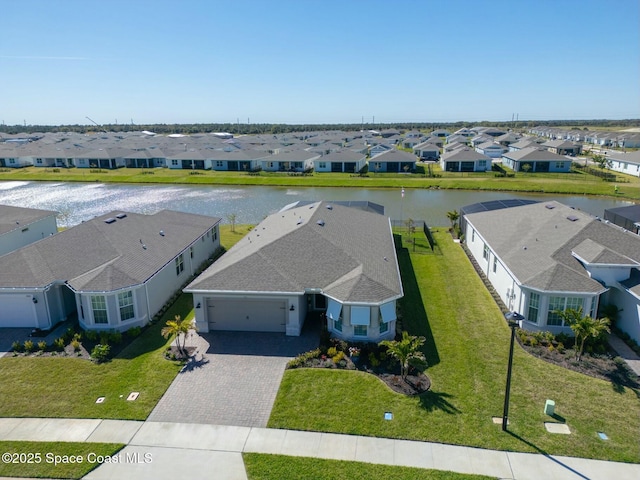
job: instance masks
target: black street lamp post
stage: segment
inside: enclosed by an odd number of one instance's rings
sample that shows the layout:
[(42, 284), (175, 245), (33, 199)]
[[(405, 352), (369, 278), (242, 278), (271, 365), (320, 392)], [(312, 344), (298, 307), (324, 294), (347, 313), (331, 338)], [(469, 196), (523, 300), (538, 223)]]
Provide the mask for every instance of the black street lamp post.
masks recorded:
[(507, 432), (509, 402), (512, 370), (515, 334), (515, 330), (518, 325), (520, 320), (524, 320), (524, 317), (516, 312), (508, 312), (505, 316), (511, 329), (511, 334), (509, 355), (507, 376), (502, 423), (502, 430)]

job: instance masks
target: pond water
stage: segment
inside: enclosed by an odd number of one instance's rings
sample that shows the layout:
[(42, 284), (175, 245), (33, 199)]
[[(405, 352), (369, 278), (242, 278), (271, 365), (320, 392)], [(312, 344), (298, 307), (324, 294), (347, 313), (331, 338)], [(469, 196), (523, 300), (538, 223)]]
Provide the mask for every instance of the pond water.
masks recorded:
[(383, 205), (387, 215), (396, 220), (403, 219), (425, 220), (430, 226), (449, 225), (446, 213), (476, 202), (514, 198), (541, 200), (554, 199), (597, 216), (603, 216), (605, 209), (633, 204), (625, 201), (578, 195), (542, 195), (501, 192), (489, 192), (425, 189), (406, 189), (403, 199), (399, 189), (335, 188), (298, 187), (294, 188), (253, 186), (132, 185), (128, 184), (72, 183), (10, 181), (0, 183), (0, 204), (60, 211), (58, 222), (60, 226), (70, 226), (114, 210), (121, 210), (142, 213), (153, 213), (162, 209), (169, 209), (221, 217), (226, 224), (228, 214), (235, 214), (237, 223), (258, 223), (266, 216), (279, 210), (286, 205), (301, 200), (315, 201), (320, 200), (339, 201), (344, 200), (370, 201)]

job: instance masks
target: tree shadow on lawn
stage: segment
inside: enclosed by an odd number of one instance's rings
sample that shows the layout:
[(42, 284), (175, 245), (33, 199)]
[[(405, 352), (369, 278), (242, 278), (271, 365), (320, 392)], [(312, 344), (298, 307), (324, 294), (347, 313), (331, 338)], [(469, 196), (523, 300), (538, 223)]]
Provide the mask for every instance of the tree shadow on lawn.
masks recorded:
[(403, 329), (407, 330), (411, 335), (419, 335), (424, 336), (426, 340), (422, 350), (425, 355), (428, 366), (433, 366), (441, 362), (420, 293), (420, 287), (417, 280), (409, 252), (407, 248), (400, 247), (401, 242), (396, 237), (397, 252), (398, 260), (403, 284), (404, 296), (400, 301), (400, 309), (402, 313), (402, 321)]
[(459, 414), (463, 412), (448, 400), (449, 399), (453, 398), (453, 395), (442, 392), (436, 392), (431, 390), (420, 395), (420, 406), (429, 412), (440, 410), (449, 414)]

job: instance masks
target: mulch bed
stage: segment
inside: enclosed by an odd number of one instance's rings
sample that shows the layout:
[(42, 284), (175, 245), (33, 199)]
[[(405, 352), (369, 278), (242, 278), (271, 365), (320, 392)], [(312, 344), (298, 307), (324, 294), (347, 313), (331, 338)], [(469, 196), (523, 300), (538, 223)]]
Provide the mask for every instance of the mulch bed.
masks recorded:
[(398, 393), (411, 396), (414, 395), (418, 395), (427, 391), (430, 389), (431, 383), (430, 378), (422, 372), (417, 375), (408, 375), (405, 382), (400, 375), (396, 375), (388, 373), (383, 373), (376, 376), (394, 391)]
[(616, 354), (612, 352), (606, 354), (598, 355), (583, 354), (581, 361), (578, 363), (574, 350), (570, 349), (561, 352), (556, 349), (552, 350), (544, 346), (532, 346), (520, 344), (530, 354), (550, 363), (590, 376), (614, 383), (614, 384), (636, 389), (640, 388), (640, 384), (638, 376), (628, 367), (624, 361), (618, 360), (614, 360)]

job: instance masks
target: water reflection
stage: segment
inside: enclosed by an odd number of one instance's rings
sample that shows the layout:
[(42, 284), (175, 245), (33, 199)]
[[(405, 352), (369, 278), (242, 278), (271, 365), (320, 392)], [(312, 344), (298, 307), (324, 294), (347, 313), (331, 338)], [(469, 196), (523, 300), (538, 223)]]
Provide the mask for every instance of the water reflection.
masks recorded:
[(601, 217), (605, 209), (632, 204), (624, 201), (594, 197), (522, 194), (513, 193), (426, 189), (406, 189), (404, 199), (398, 189), (334, 188), (294, 188), (253, 186), (249, 187), (199, 186), (134, 185), (87, 183), (58, 183), (12, 181), (0, 183), (0, 203), (11, 205), (60, 211), (59, 225), (69, 226), (114, 210), (122, 210), (143, 213), (153, 213), (163, 209), (169, 209), (221, 217), (225, 222), (227, 214), (236, 213), (238, 223), (257, 223), (266, 216), (297, 200), (366, 200), (384, 205), (388, 215), (395, 219), (406, 218), (425, 220), (431, 225), (448, 225), (446, 212), (475, 202), (514, 198), (541, 200), (554, 199)]

